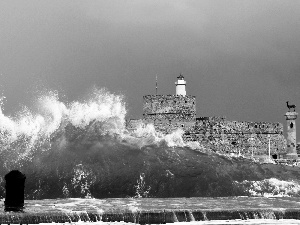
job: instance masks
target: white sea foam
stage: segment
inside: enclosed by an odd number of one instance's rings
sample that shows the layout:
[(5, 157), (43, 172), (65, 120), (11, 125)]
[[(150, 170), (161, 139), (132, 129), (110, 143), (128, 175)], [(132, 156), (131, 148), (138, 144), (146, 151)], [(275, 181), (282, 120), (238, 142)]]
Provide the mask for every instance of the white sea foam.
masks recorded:
[(122, 135), (122, 138), (132, 144), (137, 146), (141, 148), (141, 147), (149, 145), (154, 145), (159, 146), (164, 145), (168, 147), (188, 147), (192, 149), (201, 149), (199, 142), (185, 142), (182, 137), (184, 133), (184, 131), (183, 130), (179, 128), (175, 130), (171, 133), (165, 135), (155, 129), (154, 125), (150, 123), (151, 124), (145, 124), (141, 122), (135, 127), (137, 128), (129, 132)]
[[(169, 147), (189, 147), (193, 149), (200, 149), (199, 143), (192, 143), (194, 142), (185, 143), (182, 138), (183, 131), (179, 129), (170, 134), (164, 135), (156, 130), (152, 124), (143, 124), (135, 130), (130, 132), (126, 130), (125, 122), (126, 112), (124, 97), (121, 95), (112, 94), (104, 89), (93, 89), (88, 99), (83, 101), (63, 102), (59, 99), (59, 94), (53, 90), (38, 96), (35, 105), (32, 109), (24, 106), (22, 110), (13, 117), (8, 116), (3, 113), (3, 108), (4, 96), (0, 100), (0, 152), (8, 157), (9, 161), (30, 160), (36, 151), (45, 151), (50, 149), (53, 143), (52, 138), (55, 137), (59, 139), (58, 148), (65, 148), (67, 141), (63, 134), (64, 128), (69, 124), (78, 129), (87, 129), (92, 123), (96, 123), (96, 135), (105, 135), (118, 136), (121, 141), (125, 141), (129, 144), (141, 148), (148, 145), (156, 145), (158, 146), (165, 145)], [(86, 131), (85, 135), (89, 135)]]
[[(238, 225), (245, 224), (249, 225), (264, 224), (272, 224), (272, 225), (276, 224), (281, 225), (281, 224), (285, 224), (294, 225), (292, 224), (298, 225), (300, 224), (300, 220), (290, 219), (281, 219), (277, 220), (269, 219), (252, 219), (250, 220), (219, 220), (205, 221), (201, 221), (181, 222), (167, 223), (165, 224), (180, 225), (207, 225), (234, 224)], [(137, 224), (135, 223), (121, 221), (119, 222), (104, 222), (100, 221), (102, 222), (93, 222), (93, 224), (98, 225), (120, 225)], [(79, 221), (81, 222), (71, 223), (74, 224), (81, 224), (83, 225), (88, 224), (92, 224), (89, 222), (85, 222)], [(39, 224), (43, 224), (47, 225), (46, 223), (41, 223)]]
[(300, 185), (298, 181), (291, 180), (289, 181), (279, 180), (275, 178), (269, 178), (271, 179), (266, 179), (259, 181), (251, 181), (245, 180), (241, 182), (236, 182), (237, 184), (242, 186), (246, 191), (248, 191), (251, 196), (280, 196), (278, 197), (287, 196), (299, 196), (300, 194)]

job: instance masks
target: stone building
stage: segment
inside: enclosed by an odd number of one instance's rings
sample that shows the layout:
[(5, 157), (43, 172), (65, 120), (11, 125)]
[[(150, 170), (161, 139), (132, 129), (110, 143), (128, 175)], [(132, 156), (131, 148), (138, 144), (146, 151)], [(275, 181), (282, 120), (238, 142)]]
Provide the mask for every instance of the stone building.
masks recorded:
[(186, 95), (186, 82), (181, 74), (175, 83), (176, 87), (176, 95), (147, 95), (143, 96), (143, 118), (139, 120), (130, 119), (127, 123), (128, 129), (134, 129), (141, 122), (145, 124), (152, 123), (157, 131), (168, 134), (180, 128), (184, 131), (183, 138), (186, 142), (191, 141), (197, 141), (203, 146), (218, 152), (231, 153), (239, 153), (245, 155), (251, 155), (255, 156), (264, 155), (268, 155), (270, 150), (271, 155), (275, 158), (281, 157), (286, 154), (286, 140), (283, 134), (283, 125), (280, 123), (236, 121), (230, 121), (223, 117), (196, 117), (196, 96)]

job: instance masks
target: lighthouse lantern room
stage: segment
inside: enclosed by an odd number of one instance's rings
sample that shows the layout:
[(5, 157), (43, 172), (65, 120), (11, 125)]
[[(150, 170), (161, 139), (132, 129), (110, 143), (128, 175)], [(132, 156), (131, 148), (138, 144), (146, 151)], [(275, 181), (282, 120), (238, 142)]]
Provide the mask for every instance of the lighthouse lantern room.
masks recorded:
[(183, 75), (181, 74), (177, 77), (178, 79), (176, 83), (175, 81), (176, 89), (176, 95), (181, 95), (185, 96), (186, 94), (186, 81), (184, 79)]

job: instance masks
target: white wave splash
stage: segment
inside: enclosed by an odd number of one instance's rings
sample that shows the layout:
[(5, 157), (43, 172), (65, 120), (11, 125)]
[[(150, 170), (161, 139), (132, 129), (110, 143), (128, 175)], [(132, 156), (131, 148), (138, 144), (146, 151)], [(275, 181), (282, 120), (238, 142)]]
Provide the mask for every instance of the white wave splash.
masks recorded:
[(288, 181), (279, 180), (275, 178), (269, 178), (271, 179), (266, 179), (259, 181), (251, 181), (245, 180), (242, 182), (236, 182), (237, 185), (241, 186), (252, 196), (280, 196), (278, 197), (287, 196), (295, 196), (299, 197), (300, 195), (300, 183), (297, 181), (292, 180)]
[(134, 145), (138, 146), (140, 148), (144, 146), (151, 145), (161, 146), (164, 145), (168, 147), (188, 147), (192, 149), (201, 149), (200, 143), (196, 142), (185, 142), (182, 137), (183, 133), (185, 132), (181, 129), (174, 130), (172, 133), (168, 134), (165, 135), (155, 129), (154, 125), (150, 123), (151, 124), (146, 124), (142, 122), (140, 122), (136, 127), (135, 129), (123, 134), (122, 138), (131, 144)]
[[(92, 90), (88, 99), (83, 101), (75, 101), (68, 103), (62, 102), (59, 98), (59, 94), (55, 91), (50, 91), (37, 97), (33, 109), (24, 106), (22, 110), (13, 117), (8, 116), (3, 113), (3, 96), (0, 100), (0, 154), (6, 156), (11, 161), (17, 161), (21, 159), (32, 159), (33, 155), (36, 151), (45, 151), (51, 149), (52, 141), (53, 137), (61, 136), (61, 140), (65, 140), (59, 132), (63, 132), (64, 128), (70, 124), (76, 128), (83, 129), (87, 128), (90, 124), (95, 122), (100, 125), (97, 126), (97, 135), (116, 135), (130, 144), (136, 146), (141, 147), (149, 145), (155, 145), (160, 146), (164, 144), (169, 147), (189, 147), (194, 149), (200, 147), (195, 143), (184, 143), (182, 137), (183, 131), (179, 129), (168, 135), (164, 135), (156, 131), (152, 124), (143, 124), (135, 130), (129, 132), (126, 128), (126, 108), (123, 96), (110, 93), (104, 89), (95, 89)], [(58, 146), (65, 146), (62, 144)]]
[(89, 99), (83, 102), (75, 101), (68, 104), (60, 101), (57, 93), (52, 91), (38, 97), (35, 103), (35, 110), (31, 110), (26, 106), (14, 117), (4, 115), (3, 110), (3, 98), (2, 98), (0, 110), (0, 153), (7, 151), (16, 160), (21, 159), (30, 158), (35, 149), (49, 149), (51, 145), (50, 139), (59, 129), (63, 129), (68, 123), (75, 127), (84, 128), (92, 122), (96, 121), (104, 124), (102, 133), (117, 134), (123, 133), (125, 128), (125, 120), (126, 110), (122, 95), (115, 95), (108, 92), (103, 89), (94, 89)]

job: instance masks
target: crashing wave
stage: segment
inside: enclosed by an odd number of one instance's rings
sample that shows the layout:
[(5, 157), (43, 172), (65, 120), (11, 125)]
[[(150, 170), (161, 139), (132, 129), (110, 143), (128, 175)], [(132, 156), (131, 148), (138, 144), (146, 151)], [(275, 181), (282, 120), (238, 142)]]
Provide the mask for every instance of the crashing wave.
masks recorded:
[(45, 150), (51, 148), (51, 138), (57, 135), (59, 131), (63, 129), (69, 124), (75, 127), (84, 128), (88, 126), (93, 120), (103, 124), (100, 134), (108, 133), (113, 134), (118, 133), (122, 133), (125, 128), (125, 119), (126, 111), (125, 104), (122, 96), (112, 94), (102, 89), (100, 90), (94, 89), (90, 98), (86, 101), (81, 102), (75, 101), (68, 104), (61, 102), (56, 92), (50, 92), (46, 95), (38, 96), (36, 103), (36, 111), (31, 110), (26, 107), (14, 117), (10, 117), (3, 114), (3, 100), (0, 109), (0, 147), (2, 153), (6, 151), (16, 159), (30, 159), (36, 149)]
[(24, 106), (22, 110), (14, 117), (4, 115), (3, 110), (3, 96), (0, 107), (0, 153), (2, 157), (6, 158), (5, 167), (10, 168), (12, 163), (20, 163), (21, 161), (32, 160), (35, 154), (39, 152), (55, 148), (60, 151), (76, 138), (81, 138), (83, 142), (92, 139), (95, 145), (101, 146), (101, 137), (107, 135), (113, 138), (113, 142), (117, 141), (141, 148), (149, 145), (173, 147), (189, 147), (193, 149), (200, 149), (199, 144), (191, 142), (185, 144), (182, 138), (183, 131), (179, 129), (170, 134), (164, 135), (156, 131), (152, 124), (142, 125), (135, 130), (129, 132), (126, 128), (125, 118), (127, 113), (123, 96), (114, 94), (109, 92), (104, 89), (93, 89), (87, 100), (81, 101), (75, 101), (68, 103), (60, 101), (58, 93), (53, 91), (38, 96), (33, 109)]
[(139, 147), (140, 148), (150, 145), (172, 147), (187, 147), (195, 150), (197, 149), (201, 149), (199, 142), (185, 142), (182, 137), (184, 133), (184, 131), (183, 130), (179, 128), (171, 133), (166, 135), (156, 130), (153, 124), (145, 124), (141, 122), (136, 126), (137, 127), (129, 132), (122, 135), (123, 140), (125, 140), (131, 144)]
[[(298, 194), (299, 186), (286, 183), (282, 183), (283, 188), (277, 190), (272, 179), (258, 182), (248, 181), (235, 183), (238, 189), (234, 191), (232, 181), (216, 172), (218, 168), (227, 174), (226, 166), (221, 167), (222, 163), (229, 163), (227, 167), (231, 168), (232, 163), (241, 163), (215, 154), (205, 154), (206, 150), (197, 142), (184, 142), (182, 136), (184, 131), (180, 129), (166, 135), (157, 131), (153, 124), (141, 124), (135, 130), (126, 129), (126, 106), (123, 96), (114, 94), (102, 89), (93, 89), (87, 99), (80, 101), (65, 102), (61, 101), (57, 92), (49, 92), (38, 96), (33, 107), (25, 107), (15, 116), (8, 116), (3, 113), (3, 97), (0, 103), (0, 197), (4, 195), (4, 182), (2, 178), (9, 170), (18, 169), (28, 175), (26, 198), (31, 199), (37, 199), (53, 197), (80, 197), (84, 198), (99, 197), (122, 197), (124, 193), (129, 196), (141, 197), (158, 196), (181, 196), (176, 190), (183, 190), (188, 182), (197, 185), (194, 192), (195, 196), (217, 196), (227, 192), (232, 195), (236, 193), (243, 193), (239, 190), (248, 190), (249, 194), (282, 193), (287, 195)], [(203, 151), (202, 152), (190, 151), (190, 149)], [(184, 174), (190, 172), (191, 176)], [(206, 175), (202, 176), (204, 170)], [(159, 194), (154, 192), (160, 190)], [(199, 183), (194, 183), (200, 179)]]

